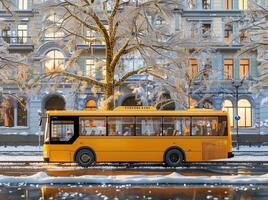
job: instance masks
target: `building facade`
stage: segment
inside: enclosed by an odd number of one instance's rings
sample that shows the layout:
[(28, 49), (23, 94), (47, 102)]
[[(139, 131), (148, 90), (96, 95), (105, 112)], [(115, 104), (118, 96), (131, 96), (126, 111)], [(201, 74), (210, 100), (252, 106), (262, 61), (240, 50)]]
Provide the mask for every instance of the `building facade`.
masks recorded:
[[(237, 124), (234, 120), (234, 115), (238, 114), (242, 118), (237, 122), (241, 132), (251, 134), (268, 134), (268, 119), (267, 108), (261, 104), (263, 93), (251, 93), (248, 89), (256, 80), (258, 73), (257, 67), (256, 52), (239, 55), (238, 54), (242, 47), (241, 42), (245, 36), (234, 37), (238, 31), (239, 27), (239, 23), (230, 23), (230, 19), (236, 19), (240, 17), (244, 11), (248, 9), (248, 4), (247, 0), (190, 0), (185, 9), (179, 10), (174, 9), (174, 25), (175, 31), (185, 30), (185, 37), (190, 37), (196, 34), (196, 30), (210, 33), (217, 42), (217, 46), (211, 57), (211, 67), (219, 72), (218, 81), (222, 85), (220, 90), (210, 90), (210, 97), (197, 105), (200, 107), (211, 107), (228, 111), (231, 117), (231, 124), (235, 128)], [(1, 93), (13, 93), (20, 98), (16, 99), (9, 98), (5, 100), (1, 99), (3, 109), (1, 109), (0, 130), (1, 134), (37, 134), (42, 128), (39, 127), (39, 115), (47, 110), (62, 109), (80, 109), (78, 110), (98, 108), (102, 94), (93, 94), (90, 87), (81, 92), (74, 89), (70, 83), (63, 84), (56, 88), (51, 87), (52, 82), (43, 82), (40, 91), (32, 95), (25, 96), (15, 85), (3, 85)], [(34, 44), (29, 23), (35, 22), (36, 26), (42, 28), (42, 17), (36, 11), (35, 6), (42, 0), (14, 0), (13, 9), (19, 18), (19, 22), (15, 22), (4, 10), (0, 10), (0, 17), (5, 21), (9, 23), (9, 26), (1, 30), (1, 39), (8, 43), (10, 52), (26, 55), (30, 53), (34, 53), (33, 66), (37, 66), (39, 73), (45, 73), (58, 68), (64, 69), (64, 63), (67, 62), (70, 55), (64, 47), (55, 42), (55, 38), (63, 37), (63, 32), (52, 32), (44, 33), (40, 40), (38, 46)], [(95, 64), (104, 58), (105, 50), (103, 42), (93, 46), (94, 55), (99, 55), (99, 59), (83, 56), (79, 59), (79, 64), (84, 67), (83, 74), (94, 76), (99, 79), (105, 78), (105, 72), (97, 70)], [(116, 101), (116, 105), (134, 105), (138, 104), (130, 89), (126, 86), (122, 86), (120, 89), (124, 95), (120, 96)], [(198, 73), (200, 66), (199, 61), (193, 58), (189, 63), (193, 69), (193, 73)], [(136, 69), (139, 62), (134, 57), (128, 61), (130, 66)], [(141, 75), (136, 75), (127, 81), (128, 83), (137, 81), (144, 77)], [(192, 96), (197, 102), (206, 94), (199, 93)], [(77, 48), (84, 48), (87, 44), (80, 43)], [(56, 20), (56, 14), (52, 14), (50, 18)], [(42, 62), (42, 57), (47, 57), (46, 61)], [(84, 32), (87, 36), (92, 37), (90, 33)], [(263, 1), (259, 1), (264, 5), (268, 2)], [(199, 29), (191, 29), (191, 27), (199, 27)], [(184, 28), (189, 26), (189, 30)]]

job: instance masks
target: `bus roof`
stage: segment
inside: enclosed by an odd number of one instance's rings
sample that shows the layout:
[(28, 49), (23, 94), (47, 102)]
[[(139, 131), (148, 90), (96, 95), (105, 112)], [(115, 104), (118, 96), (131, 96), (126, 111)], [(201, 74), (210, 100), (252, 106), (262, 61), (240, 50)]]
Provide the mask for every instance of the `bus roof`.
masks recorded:
[(228, 113), (224, 111), (219, 110), (207, 109), (190, 109), (186, 110), (176, 110), (172, 111), (164, 110), (115, 110), (111, 111), (101, 110), (59, 110), (47, 111), (48, 116), (108, 116), (139, 116), (187, 116), (191, 115), (198, 116), (224, 116), (228, 115)]

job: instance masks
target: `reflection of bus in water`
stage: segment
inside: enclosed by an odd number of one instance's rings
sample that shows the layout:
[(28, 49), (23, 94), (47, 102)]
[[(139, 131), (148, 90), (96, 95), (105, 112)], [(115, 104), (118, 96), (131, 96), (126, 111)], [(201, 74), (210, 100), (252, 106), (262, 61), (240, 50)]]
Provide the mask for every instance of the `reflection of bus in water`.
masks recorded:
[(50, 162), (77, 162), (80, 166), (87, 167), (96, 162), (163, 162), (170, 166), (178, 166), (185, 162), (192, 162), (205, 161), (215, 159), (220, 159), (232, 157), (231, 133), (228, 116), (227, 112), (213, 110), (199, 109), (191, 109), (184, 111), (159, 111), (149, 107), (119, 107), (112, 111), (48, 111), (45, 131), (44, 160)]
[(109, 187), (105, 187), (95, 186), (89, 187), (86, 185), (83, 187), (75, 187), (53, 186), (41, 186), (42, 198), (43, 199), (99, 199), (103, 196), (103, 199), (145, 199), (144, 196), (147, 199), (189, 199), (193, 200), (208, 199), (241, 199), (251, 199), (250, 190), (241, 192), (238, 191), (236, 192), (234, 187), (220, 186), (211, 187), (207, 186), (193, 186), (189, 187), (177, 186), (176, 187), (172, 186), (160, 186), (148, 187), (144, 186), (126, 187), (121, 187), (119, 191), (117, 185), (112, 185)]

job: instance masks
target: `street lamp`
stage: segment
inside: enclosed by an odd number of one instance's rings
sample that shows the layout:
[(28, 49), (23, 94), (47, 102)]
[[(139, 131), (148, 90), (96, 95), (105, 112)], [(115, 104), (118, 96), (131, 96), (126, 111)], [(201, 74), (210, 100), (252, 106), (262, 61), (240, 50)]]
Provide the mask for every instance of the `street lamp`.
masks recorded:
[(240, 120), (240, 116), (238, 116), (238, 97), (239, 99), (238, 95), (239, 89), (243, 84), (244, 79), (240, 80), (232, 80), (232, 85), (235, 89), (235, 94), (236, 102), (235, 113), (236, 129), (236, 138), (237, 150), (239, 150), (239, 136), (238, 132), (239, 134), (238, 121)]

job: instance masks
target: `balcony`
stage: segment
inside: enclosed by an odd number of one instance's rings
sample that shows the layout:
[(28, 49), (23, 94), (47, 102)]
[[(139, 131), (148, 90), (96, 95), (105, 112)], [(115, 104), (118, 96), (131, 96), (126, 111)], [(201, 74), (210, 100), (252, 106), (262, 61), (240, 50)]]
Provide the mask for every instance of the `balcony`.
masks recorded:
[(35, 48), (34, 47), (32, 40), (30, 36), (22, 36), (24, 37), (18, 36), (1, 36), (1, 41), (3, 41), (9, 44), (9, 49), (12, 50), (22, 50), (31, 51)]

